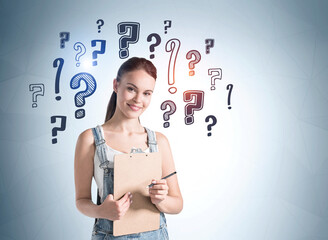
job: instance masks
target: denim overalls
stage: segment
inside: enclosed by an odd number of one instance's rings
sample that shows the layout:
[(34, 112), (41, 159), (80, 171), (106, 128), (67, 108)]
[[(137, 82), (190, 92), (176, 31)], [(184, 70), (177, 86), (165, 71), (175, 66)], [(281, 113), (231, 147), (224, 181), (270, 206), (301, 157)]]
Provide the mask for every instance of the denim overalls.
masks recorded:
[[(108, 240), (112, 239), (123, 240), (130, 240), (134, 239), (143, 240), (167, 240), (169, 239), (168, 235), (165, 215), (161, 211), (160, 216), (160, 225), (158, 230), (143, 232), (139, 233), (120, 236), (113, 236), (113, 221), (106, 219), (96, 218), (93, 228), (92, 236), (91, 240)], [(108, 161), (106, 151), (108, 150), (105, 141), (101, 126), (99, 125), (95, 128), (91, 128), (94, 136), (97, 153), (101, 164), (98, 166), (104, 170), (103, 179), (103, 195), (100, 199), (99, 194), (97, 194), (97, 204), (100, 205), (109, 194), (113, 194), (113, 182), (114, 174), (113, 163)], [(145, 128), (147, 132), (148, 138), (148, 144), (150, 152), (158, 152), (155, 132)]]

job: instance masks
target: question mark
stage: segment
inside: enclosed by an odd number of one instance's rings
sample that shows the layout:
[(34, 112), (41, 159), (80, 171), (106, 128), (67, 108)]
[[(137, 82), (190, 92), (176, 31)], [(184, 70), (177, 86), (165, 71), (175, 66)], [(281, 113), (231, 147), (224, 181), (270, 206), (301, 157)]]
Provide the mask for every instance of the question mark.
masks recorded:
[(65, 48), (65, 42), (68, 42), (70, 38), (70, 33), (68, 32), (60, 32), (59, 37), (60, 35), (61, 40), (60, 41), (60, 48)]
[(165, 30), (165, 34), (167, 34), (167, 29), (172, 27), (171, 26), (172, 21), (170, 20), (166, 20), (165, 19), (164, 24), (168, 23), (167, 27), (166, 24), (164, 28)]
[[(196, 68), (195, 67), (195, 63), (196, 65), (199, 61), (200, 63), (201, 58), (201, 54), (196, 50), (193, 50), (189, 51), (186, 55), (186, 57), (189, 61), (192, 57), (193, 54), (195, 58), (195, 60), (189, 62), (189, 68), (192, 69)], [(189, 72), (189, 76), (194, 76), (195, 72), (192, 70)]]
[(96, 23), (99, 24), (98, 27), (98, 33), (99, 33), (102, 31), (100, 30), (103, 25), (104, 25), (104, 21), (101, 19), (99, 19), (99, 21), (98, 19)]
[[(57, 132), (60, 131), (64, 131), (66, 128), (66, 121), (67, 117), (65, 116), (51, 116), (51, 122), (52, 124), (55, 123), (57, 118), (60, 119), (61, 119), (61, 124), (60, 126), (62, 127), (54, 127), (52, 130), (52, 135), (53, 137), (57, 136)], [(52, 140), (52, 144), (56, 144), (57, 142), (57, 138), (53, 138)]]
[[(32, 102), (33, 100), (32, 108), (36, 108), (37, 106), (37, 97), (40, 96), (44, 96), (44, 90), (45, 92), (44, 84), (30, 84), (29, 87), (29, 91), (33, 91), (32, 96)], [(37, 91), (35, 91), (35, 89), (40, 89)]]
[[(58, 67), (57, 72), (56, 74), (55, 87), (55, 93), (58, 94), (59, 92), (59, 85), (60, 77), (62, 69), (64, 63), (64, 59), (62, 58), (59, 58), (55, 59), (53, 63), (53, 67), (56, 68)], [(62, 99), (61, 98), (60, 96), (56, 96), (56, 98), (54, 98), (58, 101)], [(59, 62), (59, 66), (58, 66), (58, 62)]]
[[(170, 115), (172, 115), (176, 110), (176, 106), (174, 102), (170, 100), (167, 100), (163, 102), (160, 107), (162, 111), (163, 110), (166, 110), (167, 106), (171, 107), (170, 108), (170, 110), (165, 112), (163, 115), (163, 117), (164, 121), (168, 121), (170, 119)], [(168, 122), (164, 122), (164, 125), (163, 123), (164, 128), (168, 128), (170, 125), (170, 123)]]
[[(175, 82), (175, 68), (177, 56), (179, 51), (180, 47), (181, 44), (179, 39), (173, 38), (175, 39), (170, 39), (166, 44), (165, 48), (166, 52), (171, 52), (170, 58), (168, 66), (168, 83), (169, 85), (173, 85)], [(177, 89), (174, 87), (170, 87), (168, 91), (172, 94), (176, 93)]]
[(80, 62), (79, 61), (81, 57), (82, 56), (86, 53), (86, 49), (84, 45), (80, 42), (76, 42), (74, 45), (74, 50), (78, 51), (78, 53), (76, 55), (75, 60), (77, 61), (76, 66), (78, 67), (80, 66)]
[(124, 59), (128, 57), (129, 55), (129, 44), (137, 43), (139, 39), (140, 23), (134, 22), (122, 22), (117, 25), (118, 27), (118, 34), (122, 35), (127, 33), (129, 29), (129, 35), (125, 35), (120, 38), (119, 41), (119, 57), (122, 59)]
[(206, 48), (206, 54), (209, 54), (210, 52), (210, 48), (213, 48), (214, 46), (214, 39), (207, 39), (205, 40)]
[[(87, 86), (85, 90), (77, 93), (74, 98), (76, 107), (81, 107), (85, 105), (85, 98), (90, 96), (95, 92), (96, 88), (96, 82), (94, 78), (91, 74), (83, 72), (82, 72), (80, 73), (79, 73), (74, 76), (73, 77), (70, 82), (70, 86), (72, 89), (76, 89), (80, 87), (80, 83), (82, 79), (83, 80)], [(84, 117), (85, 115), (85, 110), (83, 109), (79, 109), (75, 111), (75, 117), (76, 119), (80, 119)]]
[(194, 111), (198, 111), (202, 109), (204, 104), (204, 92), (199, 90), (188, 90), (183, 93), (183, 100), (186, 102), (191, 102), (192, 99), (195, 98), (195, 101), (191, 103), (186, 104), (185, 109), (185, 123), (186, 125), (190, 125), (194, 123)]
[(226, 89), (229, 90), (228, 99), (228, 109), (231, 109), (230, 103), (232, 88), (233, 90), (233, 84), (228, 84)]
[[(210, 119), (212, 119), (212, 123), (207, 126), (207, 129), (208, 131), (211, 131), (213, 126), (216, 125), (217, 121), (216, 117), (212, 115), (210, 115), (206, 117), (205, 121), (206, 123), (209, 122)], [(211, 132), (210, 132), (206, 135), (210, 136), (212, 135)]]
[[(94, 47), (96, 46), (97, 42), (100, 42), (101, 44), (101, 50), (99, 51), (93, 51), (93, 59), (97, 59), (97, 54), (103, 54), (105, 53), (106, 41), (107, 40), (92, 40), (91, 42), (91, 46)], [(97, 65), (97, 61), (93, 61), (93, 66), (96, 66)]]
[[(161, 41), (161, 37), (157, 34), (155, 33), (150, 34), (147, 38), (147, 41), (150, 42), (151, 42), (153, 37), (155, 37), (156, 41), (155, 43), (150, 45), (150, 52), (154, 52), (155, 50), (155, 46), (156, 48), (159, 44), (160, 46)], [(150, 59), (152, 59), (156, 56), (153, 54), (152, 54), (150, 55)]]
[(211, 78), (211, 88), (209, 89), (213, 90), (217, 89), (215, 87), (215, 81), (217, 80), (221, 80), (222, 78), (222, 69), (220, 68), (211, 68), (209, 69), (208, 70), (208, 75), (212, 75), (213, 72), (217, 72), (218, 73), (217, 75), (213, 75)]

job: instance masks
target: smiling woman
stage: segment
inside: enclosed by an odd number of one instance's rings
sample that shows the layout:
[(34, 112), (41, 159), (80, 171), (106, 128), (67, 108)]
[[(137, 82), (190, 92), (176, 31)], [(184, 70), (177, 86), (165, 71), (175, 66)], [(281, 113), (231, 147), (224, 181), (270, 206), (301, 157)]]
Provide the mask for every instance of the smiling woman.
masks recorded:
[[(121, 219), (129, 209), (133, 201), (132, 193), (126, 193), (120, 200), (114, 201), (113, 196), (113, 162), (115, 154), (129, 153), (133, 147), (141, 148), (146, 152), (152, 152), (159, 151), (162, 159), (162, 178), (175, 170), (175, 166), (168, 140), (164, 135), (144, 127), (140, 124), (139, 117), (149, 106), (155, 85), (157, 75), (155, 66), (147, 59), (134, 57), (124, 62), (118, 71), (117, 77), (113, 81), (113, 92), (108, 105), (105, 123), (94, 128), (86, 130), (80, 134), (76, 145), (74, 171), (75, 175), (76, 205), (79, 211), (85, 215), (95, 219), (92, 235), (92, 239), (127, 239), (133, 237), (137, 239), (168, 239), (168, 235), (165, 214), (176, 214), (182, 211), (183, 202), (176, 174), (166, 180), (152, 179), (154, 184), (149, 190), (150, 201), (155, 205), (160, 212), (160, 225), (158, 230), (126, 235), (118, 237), (113, 237), (113, 221)], [(94, 177), (98, 188), (98, 194), (97, 205), (92, 202), (91, 195), (91, 187), (92, 177)]]

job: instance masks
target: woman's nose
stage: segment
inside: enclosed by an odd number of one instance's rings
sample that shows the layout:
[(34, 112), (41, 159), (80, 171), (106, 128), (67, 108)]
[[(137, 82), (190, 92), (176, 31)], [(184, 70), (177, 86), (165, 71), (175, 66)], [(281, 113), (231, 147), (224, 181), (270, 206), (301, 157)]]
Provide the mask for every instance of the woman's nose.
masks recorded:
[(134, 98), (134, 101), (137, 102), (141, 102), (142, 98), (142, 94), (138, 93), (137, 93)]

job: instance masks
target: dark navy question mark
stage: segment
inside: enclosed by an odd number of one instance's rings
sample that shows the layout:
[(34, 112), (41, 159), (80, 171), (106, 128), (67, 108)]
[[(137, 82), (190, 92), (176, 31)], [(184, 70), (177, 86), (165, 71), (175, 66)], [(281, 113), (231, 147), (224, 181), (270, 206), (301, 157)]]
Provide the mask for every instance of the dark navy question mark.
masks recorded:
[(205, 40), (206, 48), (206, 54), (209, 54), (210, 52), (210, 48), (213, 48), (214, 46), (214, 39), (207, 39)]
[[(151, 34), (147, 37), (147, 41), (150, 42), (151, 42), (153, 37), (154, 37), (156, 41), (155, 43), (150, 45), (149, 50), (150, 48), (150, 52), (154, 52), (155, 50), (155, 46), (156, 48), (159, 44), (160, 46), (161, 41), (161, 38), (157, 33), (153, 33)], [(152, 59), (156, 56), (153, 54), (152, 54), (150, 55), (150, 59)]]
[[(59, 58), (55, 59), (53, 63), (53, 67), (56, 68), (58, 67), (56, 75), (55, 86), (55, 93), (58, 94), (59, 94), (59, 84), (62, 68), (64, 63), (64, 59), (62, 58)], [(56, 96), (55, 98), (57, 101), (61, 100), (61, 97), (60, 96)], [(59, 66), (58, 64), (59, 61)]]
[(186, 104), (185, 109), (185, 123), (186, 125), (190, 125), (194, 123), (194, 111), (198, 111), (202, 109), (204, 104), (204, 92), (199, 90), (188, 90), (183, 93), (183, 100), (186, 102), (191, 102), (194, 97), (195, 101), (191, 103)]
[(120, 38), (119, 41), (119, 57), (122, 59), (124, 59), (128, 57), (129, 55), (129, 45), (132, 44), (137, 43), (139, 39), (140, 23), (134, 22), (122, 22), (117, 25), (118, 27), (118, 34), (122, 35), (127, 33), (129, 29), (129, 35), (125, 35)]
[(99, 33), (102, 31), (100, 30), (103, 25), (104, 25), (104, 21), (101, 19), (99, 19), (99, 21), (98, 19), (96, 23), (98, 24), (98, 33)]
[[(33, 100), (32, 108), (36, 108), (37, 106), (37, 97), (40, 96), (44, 96), (44, 90), (45, 92), (44, 84), (30, 84), (29, 86), (29, 90), (33, 92), (32, 95), (32, 102)], [(36, 89), (40, 89), (36, 91), (35, 91)]]
[(170, 20), (166, 20), (165, 19), (164, 24), (168, 23), (168, 25), (165, 25), (164, 30), (165, 28), (165, 34), (167, 34), (167, 29), (172, 27), (171, 26), (172, 21)]
[(231, 101), (230, 102), (231, 99), (231, 93), (233, 88), (233, 84), (228, 84), (226, 89), (229, 90), (228, 99), (228, 109), (231, 109), (231, 105), (230, 107)]
[[(106, 40), (92, 40), (91, 42), (91, 46), (94, 47), (98, 44), (96, 43), (99, 42), (101, 43), (101, 50), (99, 51), (93, 51), (93, 59), (97, 59), (97, 54), (104, 54), (105, 52), (106, 44)], [(97, 60), (93, 61), (93, 66), (96, 66), (97, 65), (97, 61), (95, 61)]]
[(213, 126), (216, 125), (217, 121), (216, 117), (212, 115), (210, 115), (206, 117), (205, 121), (206, 123), (209, 122), (210, 119), (212, 119), (212, 123), (210, 124), (208, 124), (207, 129), (209, 131), (208, 134), (206, 135), (211, 136), (212, 134), (210, 131), (211, 131)]
[[(80, 87), (80, 83), (83, 79), (86, 85), (86, 89), (77, 93), (74, 98), (76, 107), (81, 107), (85, 105), (85, 98), (90, 96), (95, 92), (96, 88), (96, 82), (94, 78), (91, 74), (83, 72), (79, 73), (74, 76), (73, 77), (70, 82), (70, 87), (73, 89), (77, 89)], [(85, 110), (83, 109), (79, 109), (75, 111), (75, 118), (78, 119), (85, 117)]]
[(171, 124), (167, 121), (170, 119), (170, 115), (171, 115), (176, 112), (176, 105), (173, 101), (169, 100), (167, 100), (163, 102), (160, 107), (162, 111), (163, 110), (167, 110), (166, 109), (168, 105), (170, 108), (170, 110), (165, 112), (163, 115), (163, 120), (168, 122), (164, 122), (163, 126), (165, 127), (163, 128), (168, 128), (170, 125)]
[(60, 41), (60, 48), (65, 48), (65, 42), (68, 42), (70, 38), (70, 33), (68, 32), (60, 32), (59, 37), (60, 35), (61, 40)]
[[(60, 127), (54, 127), (52, 130), (52, 136), (55, 137), (57, 136), (57, 132), (60, 131), (64, 131), (66, 128), (66, 121), (67, 117), (65, 116), (51, 116), (51, 122), (52, 124), (56, 122), (56, 119), (60, 119), (61, 121)], [(56, 144), (57, 142), (57, 138), (53, 138), (52, 140), (52, 144)]]
[(189, 70), (190, 68), (189, 76), (193, 76), (195, 75), (195, 71), (193, 70), (195, 67), (195, 63), (196, 65), (199, 61), (200, 63), (201, 58), (201, 54), (196, 50), (193, 50), (189, 51), (186, 55), (186, 57), (189, 61), (194, 55), (195, 59), (189, 62)]

